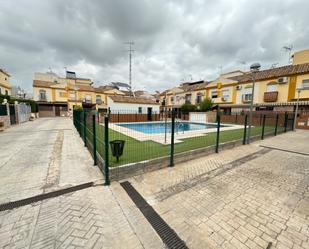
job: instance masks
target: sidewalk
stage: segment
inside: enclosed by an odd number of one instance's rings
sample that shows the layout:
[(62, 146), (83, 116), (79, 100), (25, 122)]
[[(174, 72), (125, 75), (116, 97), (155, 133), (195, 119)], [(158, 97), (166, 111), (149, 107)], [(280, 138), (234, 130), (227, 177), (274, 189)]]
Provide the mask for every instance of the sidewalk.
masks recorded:
[(74, 128), (70, 119), (66, 118), (42, 118), (34, 122), (30, 122), (8, 130), (0, 134), (0, 140), (4, 147), (1, 151), (0, 157), (5, 159), (0, 163), (0, 173), (2, 181), (0, 189), (0, 203), (21, 199), (46, 192), (65, 187), (93, 181), (100, 185), (93, 187), (14, 209), (0, 212), (0, 248), (123, 248), (124, 244), (126, 248), (165, 248), (158, 236), (129, 199), (119, 187), (119, 183), (113, 183), (111, 187), (100, 186), (103, 182), (102, 175), (98, 168), (93, 166), (93, 161)]
[(93, 162), (88, 152), (83, 146), (82, 142), (77, 135), (70, 119), (66, 118), (44, 118), (25, 123), (19, 126), (13, 127), (0, 134), (1, 147), (0, 156), (1, 160), (0, 165), (1, 184), (0, 189), (0, 203), (16, 200), (39, 194), (54, 189), (90, 181), (93, 181), (102, 179), (102, 175), (98, 168), (93, 166)]

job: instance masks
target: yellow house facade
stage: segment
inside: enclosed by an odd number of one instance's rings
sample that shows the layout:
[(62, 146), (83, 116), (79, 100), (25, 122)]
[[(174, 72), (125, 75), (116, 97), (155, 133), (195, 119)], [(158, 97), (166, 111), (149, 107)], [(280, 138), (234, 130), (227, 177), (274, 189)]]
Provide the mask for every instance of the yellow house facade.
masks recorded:
[[(256, 110), (281, 110), (292, 111), (295, 107), (299, 88), (306, 87), (300, 93), (299, 97), (301, 109), (309, 109), (309, 49), (301, 51), (294, 52), (292, 64), (281, 67), (263, 70), (256, 73), (256, 79), (253, 104), (254, 103)], [(182, 85), (163, 92), (160, 96), (161, 103), (166, 98), (167, 107), (172, 108), (178, 108), (185, 103), (197, 104), (206, 97), (211, 99), (216, 106), (218, 106), (226, 112), (238, 111), (248, 108), (251, 102), (253, 85), (251, 72), (234, 71), (225, 74), (221, 74), (217, 79), (209, 82), (199, 82), (191, 86), (185, 87)], [(176, 100), (178, 95), (180, 99), (185, 99), (181, 103)]]
[(0, 94), (5, 95), (11, 95), (12, 84), (11, 86), (10, 82), (10, 74), (6, 71), (5, 70), (0, 68)]
[(40, 116), (65, 116), (73, 110), (74, 106), (80, 106), (86, 109), (107, 109), (107, 97), (108, 93), (105, 93), (105, 90), (99, 87), (93, 87), (91, 79), (77, 78), (74, 72), (67, 72), (67, 76), (64, 78), (60, 77), (54, 73), (51, 72), (47, 73), (35, 73), (33, 84), (33, 99), (39, 103), (39, 112)]

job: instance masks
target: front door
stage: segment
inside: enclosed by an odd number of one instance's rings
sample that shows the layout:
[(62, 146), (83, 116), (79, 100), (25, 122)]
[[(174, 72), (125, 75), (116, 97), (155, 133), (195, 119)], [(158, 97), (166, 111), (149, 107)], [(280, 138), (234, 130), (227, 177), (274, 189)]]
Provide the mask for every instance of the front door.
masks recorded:
[(60, 116), (60, 106), (55, 106), (55, 116)]
[(148, 121), (152, 121), (152, 109), (153, 108), (149, 107), (147, 109), (147, 119)]
[(16, 120), (15, 105), (11, 104), (13, 105), (10, 104), (9, 106), (10, 118), (10, 123), (11, 125), (16, 124), (17, 121)]

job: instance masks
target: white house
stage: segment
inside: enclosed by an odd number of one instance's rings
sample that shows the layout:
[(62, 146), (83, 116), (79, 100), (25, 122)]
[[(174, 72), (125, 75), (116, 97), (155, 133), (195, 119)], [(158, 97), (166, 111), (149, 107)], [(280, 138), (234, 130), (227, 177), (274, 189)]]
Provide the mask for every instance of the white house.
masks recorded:
[(135, 97), (129, 96), (108, 96), (108, 105), (110, 109), (111, 113), (125, 113), (130, 114), (128, 113), (136, 114), (134, 113), (142, 114), (159, 113), (160, 111), (160, 104), (153, 100), (148, 98)]

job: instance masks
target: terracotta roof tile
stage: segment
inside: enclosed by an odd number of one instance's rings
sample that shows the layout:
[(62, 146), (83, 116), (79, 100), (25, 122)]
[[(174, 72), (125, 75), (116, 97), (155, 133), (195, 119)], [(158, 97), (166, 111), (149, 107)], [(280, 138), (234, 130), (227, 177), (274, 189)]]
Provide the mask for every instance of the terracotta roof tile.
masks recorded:
[[(290, 65), (289, 65), (272, 69), (263, 70), (256, 73), (256, 79), (257, 81), (264, 80), (281, 77), (294, 75), (299, 74), (309, 73), (309, 63), (304, 63), (306, 64)], [(239, 82), (240, 83), (251, 82), (252, 80), (252, 75), (250, 72), (243, 75), (231, 77), (229, 79), (235, 80)]]
[(127, 103), (133, 103), (144, 104), (161, 105), (150, 99), (144, 98), (135, 97), (121, 96), (109, 96), (114, 102)]
[(11, 75), (5, 70), (0, 68), (0, 72), (1, 72), (10, 77)]
[(33, 82), (33, 86), (36, 87), (49, 87), (57, 84), (58, 83), (52, 82), (50, 82), (38, 80), (34, 80)]

